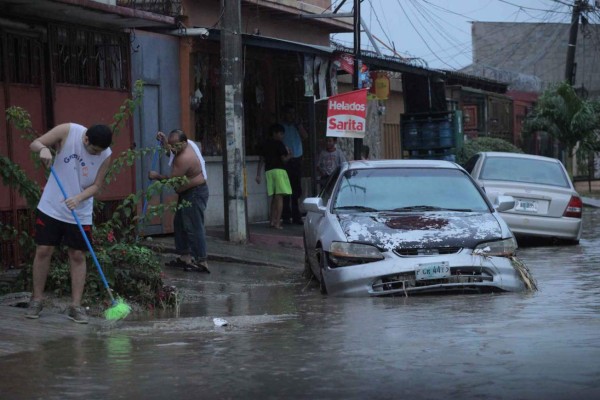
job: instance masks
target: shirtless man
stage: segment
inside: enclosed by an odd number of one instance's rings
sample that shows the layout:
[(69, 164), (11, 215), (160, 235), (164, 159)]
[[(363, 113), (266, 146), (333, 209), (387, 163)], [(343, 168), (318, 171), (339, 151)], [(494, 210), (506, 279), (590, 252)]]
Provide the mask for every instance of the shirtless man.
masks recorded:
[(177, 262), (187, 270), (198, 270), (204, 272), (208, 272), (204, 219), (204, 213), (206, 209), (209, 193), (202, 167), (200, 160), (188, 142), (186, 134), (182, 130), (176, 129), (170, 132), (165, 143), (165, 135), (160, 131), (157, 136), (161, 143), (166, 144), (174, 156), (170, 177), (161, 175), (155, 171), (150, 171), (148, 175), (150, 180), (159, 180), (177, 177), (187, 177), (188, 182), (175, 189), (178, 194), (178, 206), (183, 201), (188, 201), (192, 205), (182, 207), (177, 210), (174, 219), (174, 226), (175, 246), (177, 251), (181, 256)]

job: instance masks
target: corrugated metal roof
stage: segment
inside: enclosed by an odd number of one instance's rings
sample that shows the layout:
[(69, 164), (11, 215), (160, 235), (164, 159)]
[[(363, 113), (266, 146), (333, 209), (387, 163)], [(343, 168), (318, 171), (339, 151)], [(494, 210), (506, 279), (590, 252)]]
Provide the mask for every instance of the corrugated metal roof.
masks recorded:
[(0, 15), (5, 18), (15, 17), (28, 19), (34, 21), (56, 21), (82, 24), (102, 28), (161, 28), (176, 27), (176, 20), (172, 17), (115, 5), (111, 5), (89, 0), (0, 0)]

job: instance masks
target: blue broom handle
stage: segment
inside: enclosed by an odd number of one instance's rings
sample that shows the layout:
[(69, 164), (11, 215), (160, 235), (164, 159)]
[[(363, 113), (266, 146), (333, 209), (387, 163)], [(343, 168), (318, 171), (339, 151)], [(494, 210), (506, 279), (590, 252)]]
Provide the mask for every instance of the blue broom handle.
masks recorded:
[[(156, 166), (158, 159), (158, 157), (161, 143), (157, 138), (157, 147), (154, 152), (153, 157), (151, 168), (151, 170), (156, 170)], [(144, 200), (142, 212), (142, 217), (139, 222), (142, 222), (145, 218), (146, 212), (147, 210), (148, 200), (146, 197)], [(149, 183), (151, 183), (151, 180), (149, 180)]]
[[(90, 242), (74, 210), (71, 210), (73, 216), (83, 237), (88, 248), (106, 289), (108, 292), (111, 299), (112, 303), (115, 303), (115, 300), (110, 289), (107, 281)], [(51, 165), (50, 170), (56, 181), (66, 201), (68, 197), (66, 192), (53, 167)]]

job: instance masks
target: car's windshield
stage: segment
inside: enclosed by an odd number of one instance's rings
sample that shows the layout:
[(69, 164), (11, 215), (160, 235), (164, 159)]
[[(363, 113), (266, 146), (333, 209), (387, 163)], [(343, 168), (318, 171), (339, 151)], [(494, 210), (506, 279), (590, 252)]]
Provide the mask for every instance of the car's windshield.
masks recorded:
[(495, 180), (539, 184), (563, 187), (570, 187), (568, 179), (561, 166), (557, 162), (526, 158), (514, 157), (495, 157), (489, 156), (484, 163), (480, 175), (480, 179), (485, 180)]
[(459, 211), (489, 211), (488, 205), (475, 185), (463, 171), (451, 169), (427, 168), (381, 168), (379, 169), (361, 169), (346, 171), (340, 178), (339, 187), (332, 204), (334, 212), (396, 211), (401, 212), (454, 210)]

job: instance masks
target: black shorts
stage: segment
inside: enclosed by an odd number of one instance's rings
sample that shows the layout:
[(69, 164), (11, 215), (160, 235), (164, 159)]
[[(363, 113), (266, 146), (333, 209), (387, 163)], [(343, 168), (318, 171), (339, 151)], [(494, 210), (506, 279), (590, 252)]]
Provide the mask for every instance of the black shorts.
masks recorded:
[[(73, 249), (87, 251), (88, 247), (77, 224), (71, 224), (53, 218), (38, 210), (36, 210), (35, 232), (34, 235), (36, 245), (57, 246), (63, 244)], [(90, 244), (92, 241), (92, 225), (82, 225)]]

